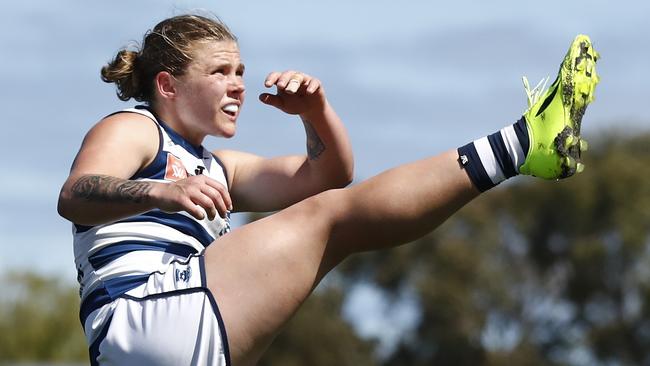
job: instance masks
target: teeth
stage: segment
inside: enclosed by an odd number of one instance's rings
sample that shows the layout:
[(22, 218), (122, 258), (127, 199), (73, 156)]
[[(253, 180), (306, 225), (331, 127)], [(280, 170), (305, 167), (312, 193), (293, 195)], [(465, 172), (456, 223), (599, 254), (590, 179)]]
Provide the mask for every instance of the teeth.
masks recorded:
[(233, 113), (237, 113), (239, 106), (235, 104), (229, 104), (225, 106), (222, 109), (227, 112)]

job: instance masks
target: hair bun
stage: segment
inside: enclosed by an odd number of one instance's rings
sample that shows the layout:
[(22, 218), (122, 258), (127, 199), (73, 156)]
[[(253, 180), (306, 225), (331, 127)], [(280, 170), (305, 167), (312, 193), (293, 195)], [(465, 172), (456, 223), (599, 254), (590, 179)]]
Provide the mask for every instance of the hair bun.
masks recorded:
[(132, 50), (123, 49), (118, 52), (114, 59), (101, 69), (101, 77), (104, 82), (111, 83), (115, 83), (117, 87), (117, 94), (119, 98), (124, 101), (134, 98), (139, 101), (143, 101), (143, 93), (142, 86), (140, 82), (141, 79), (138, 74), (137, 64), (139, 53)]

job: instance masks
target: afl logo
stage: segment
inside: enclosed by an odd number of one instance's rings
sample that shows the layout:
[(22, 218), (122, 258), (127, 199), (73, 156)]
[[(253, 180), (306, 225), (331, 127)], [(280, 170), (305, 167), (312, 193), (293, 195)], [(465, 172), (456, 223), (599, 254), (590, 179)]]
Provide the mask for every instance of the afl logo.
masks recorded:
[(188, 176), (187, 172), (181, 160), (175, 156), (168, 152), (167, 156), (167, 160), (165, 174), (164, 179), (167, 180), (176, 181), (187, 178)]

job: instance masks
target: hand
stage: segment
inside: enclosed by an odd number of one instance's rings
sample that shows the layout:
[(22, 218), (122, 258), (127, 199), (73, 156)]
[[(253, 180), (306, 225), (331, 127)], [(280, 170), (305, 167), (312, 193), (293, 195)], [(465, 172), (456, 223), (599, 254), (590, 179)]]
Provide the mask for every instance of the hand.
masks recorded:
[(259, 96), (260, 100), (264, 103), (275, 107), (289, 114), (305, 115), (314, 112), (318, 112), (322, 111), (326, 103), (326, 99), (324, 91), (319, 80), (301, 72), (293, 71), (287, 71), (283, 72), (273, 72), (268, 75), (264, 83), (267, 88), (277, 85), (277, 94), (264, 93)]
[(172, 212), (186, 211), (198, 220), (204, 219), (206, 212), (209, 220), (213, 220), (218, 213), (220, 217), (225, 218), (228, 211), (232, 210), (232, 201), (227, 189), (220, 183), (204, 175), (196, 175), (175, 182), (158, 184), (152, 189), (151, 194), (157, 207), (163, 211), (168, 212)]

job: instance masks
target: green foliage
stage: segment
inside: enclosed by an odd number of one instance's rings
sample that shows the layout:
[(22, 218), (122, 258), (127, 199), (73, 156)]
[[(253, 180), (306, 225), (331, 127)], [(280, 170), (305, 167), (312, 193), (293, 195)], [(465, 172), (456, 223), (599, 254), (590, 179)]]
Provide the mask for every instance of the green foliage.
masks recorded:
[(0, 281), (3, 292), (0, 302), (0, 362), (35, 361), (43, 361), (72, 362), (87, 361), (88, 353), (86, 344), (78, 317), (79, 299), (76, 287), (62, 285), (58, 280), (30, 273), (7, 273)]
[(376, 365), (375, 361), (372, 356), (373, 342), (365, 341), (356, 336), (352, 327), (339, 316), (343, 298), (343, 294), (334, 288), (327, 288), (313, 294), (303, 305), (295, 317), (291, 319), (282, 335), (276, 339), (272, 346), (260, 362), (259, 366), (281, 365), (286, 366), (301, 366), (305, 365), (316, 366), (353, 366)]

